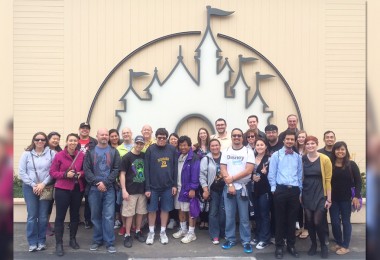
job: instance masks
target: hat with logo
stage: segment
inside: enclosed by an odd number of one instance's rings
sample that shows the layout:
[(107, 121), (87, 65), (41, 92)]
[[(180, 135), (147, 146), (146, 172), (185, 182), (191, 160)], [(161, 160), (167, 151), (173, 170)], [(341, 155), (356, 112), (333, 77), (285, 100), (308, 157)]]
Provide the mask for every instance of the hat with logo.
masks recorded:
[(79, 128), (83, 128), (87, 127), (87, 128), (91, 129), (90, 124), (86, 122), (84, 122), (80, 124)]
[(278, 131), (278, 127), (276, 125), (270, 124), (265, 127), (265, 132), (268, 131)]
[(141, 143), (145, 144), (145, 143), (144, 139), (142, 135), (137, 135), (139, 136), (136, 136), (134, 141), (136, 142), (134, 143)]

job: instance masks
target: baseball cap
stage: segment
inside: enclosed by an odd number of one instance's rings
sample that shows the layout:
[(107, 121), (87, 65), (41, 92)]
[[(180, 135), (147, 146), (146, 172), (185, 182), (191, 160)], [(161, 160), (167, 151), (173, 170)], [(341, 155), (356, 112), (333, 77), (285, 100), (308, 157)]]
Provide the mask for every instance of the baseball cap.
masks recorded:
[(134, 143), (141, 143), (145, 144), (145, 143), (144, 139), (142, 135), (138, 135), (136, 136), (134, 141), (136, 142)]
[(270, 124), (265, 127), (265, 131), (278, 131), (278, 127), (276, 125)]
[(87, 128), (91, 129), (90, 124), (86, 122), (84, 122), (80, 124), (79, 128), (83, 128), (87, 127)]

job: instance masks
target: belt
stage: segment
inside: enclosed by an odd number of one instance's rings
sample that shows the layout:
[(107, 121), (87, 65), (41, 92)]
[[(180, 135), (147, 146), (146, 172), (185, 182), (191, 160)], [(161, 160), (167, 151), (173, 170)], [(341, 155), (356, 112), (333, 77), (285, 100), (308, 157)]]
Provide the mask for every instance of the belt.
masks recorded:
[(300, 188), (297, 186), (287, 185), (281, 184), (277, 184), (278, 189), (279, 188), (289, 189), (296, 188)]

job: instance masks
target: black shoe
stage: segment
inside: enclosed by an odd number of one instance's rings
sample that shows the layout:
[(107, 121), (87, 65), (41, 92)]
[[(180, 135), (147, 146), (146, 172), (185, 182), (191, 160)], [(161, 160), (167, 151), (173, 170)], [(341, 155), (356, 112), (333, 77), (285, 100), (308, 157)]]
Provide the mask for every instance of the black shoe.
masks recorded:
[(88, 220), (85, 220), (85, 229), (91, 229), (93, 226), (92, 222)]
[(287, 246), (287, 251), (296, 258), (299, 258), (299, 253), (297, 251), (293, 245), (293, 247), (289, 246), (288, 248)]
[(64, 255), (63, 246), (62, 244), (56, 244), (56, 255), (58, 256), (62, 256)]
[(322, 245), (321, 248), (321, 258), (326, 259), (328, 258), (328, 247), (326, 245)]
[(77, 243), (75, 238), (71, 238), (69, 244), (71, 248), (76, 249), (76, 250), (80, 248), (79, 244)]
[(311, 247), (309, 248), (311, 249), (309, 249), (307, 254), (310, 256), (312, 256), (316, 254), (317, 248), (317, 244), (313, 243), (312, 243)]
[(130, 236), (125, 236), (124, 241), (124, 247), (131, 248), (133, 243), (133, 238), (129, 235)]
[(275, 254), (276, 259), (282, 259), (283, 257), (283, 249), (280, 247), (276, 247)]
[(146, 237), (143, 235), (141, 231), (137, 231), (139, 232), (136, 232), (134, 238), (138, 240), (138, 241), (142, 243), (146, 241)]

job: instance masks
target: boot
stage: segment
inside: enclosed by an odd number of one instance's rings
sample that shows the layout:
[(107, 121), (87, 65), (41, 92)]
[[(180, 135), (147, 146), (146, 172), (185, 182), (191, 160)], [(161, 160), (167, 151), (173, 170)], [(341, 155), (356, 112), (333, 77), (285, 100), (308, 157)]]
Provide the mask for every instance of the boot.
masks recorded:
[(328, 258), (328, 247), (324, 244), (325, 245), (321, 245), (321, 258), (326, 259)]
[(64, 254), (63, 247), (63, 243), (62, 239), (63, 235), (63, 226), (61, 226), (55, 225), (55, 230), (56, 248), (56, 255), (59, 256), (63, 256)]
[(63, 244), (61, 243), (57, 243), (56, 246), (56, 255), (59, 256), (63, 256), (64, 254), (63, 248)]
[(69, 244), (71, 248), (75, 249), (79, 249), (80, 247), (76, 241), (76, 235), (78, 228), (78, 224), (80, 223), (76, 222), (76, 223), (71, 222), (70, 227), (70, 240)]

